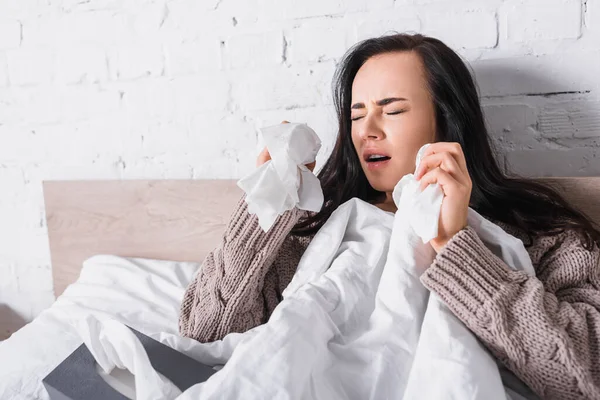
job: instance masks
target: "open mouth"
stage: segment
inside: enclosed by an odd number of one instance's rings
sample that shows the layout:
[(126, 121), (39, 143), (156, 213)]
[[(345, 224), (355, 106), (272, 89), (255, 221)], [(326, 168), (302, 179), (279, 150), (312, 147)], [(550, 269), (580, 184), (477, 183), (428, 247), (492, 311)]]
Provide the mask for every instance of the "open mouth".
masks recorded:
[(391, 159), (391, 157), (383, 155), (370, 155), (364, 160), (368, 163), (370, 163), (383, 162)]

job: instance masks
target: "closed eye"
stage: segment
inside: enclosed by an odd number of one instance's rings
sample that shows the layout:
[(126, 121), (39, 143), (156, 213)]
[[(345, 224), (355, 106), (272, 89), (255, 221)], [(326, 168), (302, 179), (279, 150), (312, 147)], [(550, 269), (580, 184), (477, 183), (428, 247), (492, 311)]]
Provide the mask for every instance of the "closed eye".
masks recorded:
[[(395, 115), (400, 114), (406, 111), (403, 110), (402, 110), (394, 112), (386, 113), (388, 115)], [(360, 117), (356, 117), (351, 119), (351, 121), (355, 121), (360, 119), (364, 117), (361, 116)]]

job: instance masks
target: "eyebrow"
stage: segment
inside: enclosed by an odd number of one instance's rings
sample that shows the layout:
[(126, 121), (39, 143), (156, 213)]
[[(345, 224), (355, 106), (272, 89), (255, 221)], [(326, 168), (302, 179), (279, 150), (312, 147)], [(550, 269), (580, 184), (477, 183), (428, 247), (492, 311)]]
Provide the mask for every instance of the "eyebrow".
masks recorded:
[[(390, 97), (392, 98), (387, 98), (380, 100), (376, 102), (377, 105), (382, 106), (398, 101), (408, 101), (408, 99), (400, 97)], [(352, 105), (351, 109), (356, 109), (365, 108), (365, 107), (364, 103), (356, 103)]]

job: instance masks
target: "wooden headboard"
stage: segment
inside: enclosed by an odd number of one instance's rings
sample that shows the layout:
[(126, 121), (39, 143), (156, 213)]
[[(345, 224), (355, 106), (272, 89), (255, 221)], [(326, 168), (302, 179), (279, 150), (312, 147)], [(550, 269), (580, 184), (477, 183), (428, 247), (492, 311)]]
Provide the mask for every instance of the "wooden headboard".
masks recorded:
[(110, 254), (122, 256), (169, 260), (202, 262), (206, 254), (216, 246), (233, 209), (243, 193), (234, 180), (115, 180), (109, 181), (45, 181), (43, 185), (55, 295), (59, 296), (67, 286), (77, 279), (84, 260), (96, 254)]
[[(55, 293), (58, 297), (69, 284), (77, 279), (84, 260), (96, 254), (112, 254), (127, 257), (137, 257), (181, 261), (202, 261), (207, 253), (217, 244), (234, 207), (242, 194), (234, 180), (127, 180), (123, 181), (47, 181), (43, 184)], [(570, 202), (586, 212), (589, 217), (600, 224), (600, 177), (587, 178), (543, 178), (557, 186)]]

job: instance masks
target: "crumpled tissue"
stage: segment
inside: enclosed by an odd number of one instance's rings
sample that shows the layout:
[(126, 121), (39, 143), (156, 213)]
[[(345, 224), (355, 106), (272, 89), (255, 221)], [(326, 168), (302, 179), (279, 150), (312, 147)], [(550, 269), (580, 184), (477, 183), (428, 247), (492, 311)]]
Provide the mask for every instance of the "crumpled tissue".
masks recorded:
[(92, 315), (75, 322), (74, 326), (79, 335), (98, 364), (107, 375), (116, 367), (129, 370), (135, 376), (135, 394), (137, 399), (154, 400), (174, 399), (182, 393), (173, 383), (155, 371), (142, 344), (132, 331), (125, 325), (113, 319), (100, 320)]
[[(414, 174), (407, 174), (395, 185), (392, 195), (394, 201), (398, 209), (412, 210), (407, 220), (414, 232), (426, 243), (438, 237), (439, 221), (442, 201), (444, 196), (441, 188), (438, 183), (430, 184), (421, 193), (419, 190), (420, 182), (416, 180)], [(415, 173), (418, 168), (424, 152), (429, 145), (429, 143), (422, 146), (417, 153), (416, 160)]]
[(261, 128), (262, 137), (271, 157), (272, 158), (236, 183), (247, 194), (245, 199), (250, 214), (256, 214), (261, 227), (265, 232), (269, 230), (278, 216), (296, 206), (300, 209), (316, 212), (320, 210), (324, 200), (319, 179), (304, 165), (314, 161), (321, 146), (321, 141), (313, 130), (304, 123), (288, 123)]

